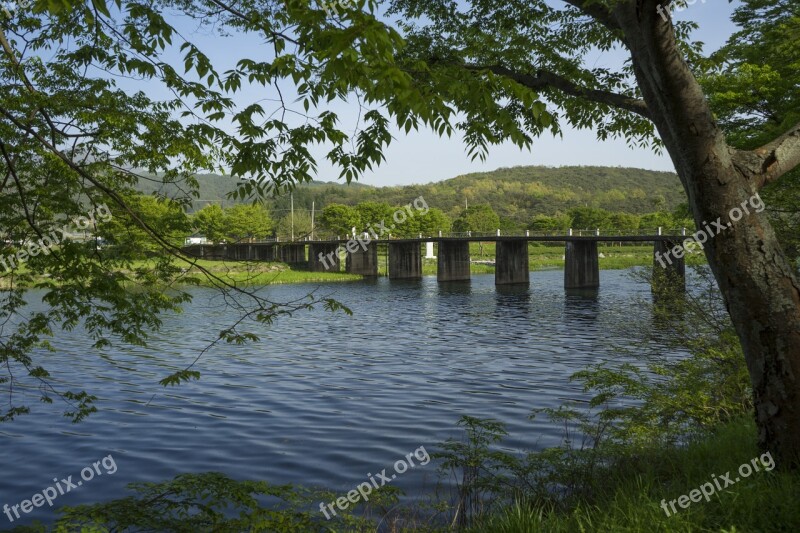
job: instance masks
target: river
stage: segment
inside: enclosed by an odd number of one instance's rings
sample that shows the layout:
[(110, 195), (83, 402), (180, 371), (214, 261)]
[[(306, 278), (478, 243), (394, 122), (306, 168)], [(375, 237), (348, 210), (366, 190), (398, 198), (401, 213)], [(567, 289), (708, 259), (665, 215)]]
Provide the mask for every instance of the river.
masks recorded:
[[(214, 289), (193, 288), (194, 299), (184, 313), (165, 317), (163, 329), (150, 340), (149, 348), (117, 347), (98, 355), (81, 332), (58, 332), (55, 354), (47, 355), (43, 365), (66, 383), (98, 395), (99, 411), (78, 425), (57, 416), (64, 404), (48, 406), (34, 402), (33, 413), (1, 426), (4, 476), (0, 489), (0, 503), (15, 504), (52, 484), (53, 477), (79, 479), (81, 469), (111, 454), (117, 468), (58, 498), (57, 505), (74, 505), (124, 496), (129, 482), (166, 480), (181, 472), (220, 471), (237, 478), (321, 486), (343, 493), (422, 446), (431, 453), (440, 441), (461, 435), (455, 424), (461, 415), (496, 418), (506, 423), (510, 434), (504, 445), (510, 449), (538, 448), (559, 443), (561, 430), (543, 418), (527, 419), (532, 409), (557, 406), (566, 400), (587, 398), (568, 377), (588, 364), (623, 357), (618, 348), (629, 348), (647, 311), (638, 302), (649, 297), (649, 285), (631, 279), (627, 271), (601, 271), (601, 289), (594, 295), (565, 295), (562, 271), (532, 272), (530, 287), (495, 288), (493, 275), (475, 275), (468, 284), (438, 284), (433, 276), (419, 282), (375, 281), (318, 285), (318, 292), (332, 296), (353, 310), (353, 316), (316, 309), (253, 328), (263, 339), (254, 345), (218, 345), (203, 356), (194, 368), (202, 372), (202, 380), (167, 389), (157, 381), (188, 363), (236, 316)], [(436, 465), (432, 463), (408, 470), (393, 483), (413, 495), (437, 483)], [(317, 285), (268, 286), (263, 292), (273, 300), (286, 301), (302, 296)], [(53, 512), (45, 505), (13, 524), (53, 520)]]

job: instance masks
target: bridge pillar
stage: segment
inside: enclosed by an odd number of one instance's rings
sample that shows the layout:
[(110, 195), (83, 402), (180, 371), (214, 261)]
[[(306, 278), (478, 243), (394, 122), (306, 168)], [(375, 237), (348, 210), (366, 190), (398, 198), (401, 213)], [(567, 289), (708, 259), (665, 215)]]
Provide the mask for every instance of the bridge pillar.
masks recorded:
[(247, 260), (247, 244), (235, 243), (227, 245), (226, 258), (231, 260), (238, 261), (243, 261)]
[(528, 244), (526, 240), (497, 240), (496, 245), (495, 274), (495, 285), (518, 284), (529, 284), (529, 271)]
[(300, 264), (306, 262), (305, 251), (305, 244), (286, 244), (279, 247), (281, 261), (290, 264)]
[(227, 259), (226, 255), (227, 245), (212, 245), (211, 247), (206, 249), (206, 254), (205, 258), (213, 260), (223, 260)]
[(470, 280), (470, 266), (469, 241), (438, 241), (437, 281), (441, 282)]
[(685, 251), (682, 245), (682, 241), (677, 241), (665, 239), (663, 240), (658, 240), (654, 242), (654, 259), (653, 276), (652, 281), (654, 290), (658, 289), (657, 285), (664, 285), (665, 283), (673, 287), (681, 290), (685, 290), (685, 260), (684, 255)]
[(188, 256), (201, 259), (205, 257), (205, 246), (201, 244), (199, 245), (190, 245), (182, 247), (182, 252)]
[(566, 241), (565, 264), (565, 271), (564, 283), (566, 289), (578, 289), (595, 288), (599, 287), (599, 267), (598, 258), (597, 241)]
[(257, 244), (253, 246), (254, 250), (254, 260), (260, 261), (269, 262), (275, 261), (275, 245), (270, 245)]
[(347, 251), (345, 271), (349, 273), (356, 274), (368, 277), (378, 277), (378, 264), (377, 243), (366, 244), (366, 250), (359, 244), (355, 252)]
[(422, 279), (422, 261), (421, 246), (419, 242), (390, 242), (388, 246), (389, 274), (389, 279)]
[(338, 272), (341, 270), (340, 265), (340, 258), (338, 252), (338, 243), (316, 243), (314, 244), (309, 244), (308, 253), (308, 260), (309, 270), (316, 272), (323, 272), (327, 271), (334, 272)]

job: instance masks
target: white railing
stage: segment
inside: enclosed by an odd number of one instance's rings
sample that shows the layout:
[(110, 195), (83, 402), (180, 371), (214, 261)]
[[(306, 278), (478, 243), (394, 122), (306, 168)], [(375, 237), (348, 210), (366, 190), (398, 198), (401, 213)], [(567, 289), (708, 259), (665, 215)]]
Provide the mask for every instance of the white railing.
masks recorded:
[[(530, 238), (541, 237), (604, 237), (609, 240), (618, 237), (674, 237), (690, 235), (693, 231), (688, 228), (675, 228), (667, 229), (659, 227), (657, 228), (642, 228), (635, 230), (625, 230), (590, 228), (579, 229), (571, 228), (564, 230), (523, 230), (515, 232), (504, 232), (499, 229), (489, 232), (448, 232), (438, 231), (434, 234), (416, 234), (412, 236), (399, 236), (391, 234), (382, 236), (377, 240), (403, 240), (412, 239), (432, 241), (442, 238), (462, 238), (495, 240), (499, 237), (526, 237)], [(369, 238), (365, 234), (336, 236), (328, 234), (321, 235), (317, 233), (313, 239), (308, 235), (294, 240), (282, 238), (272, 238), (248, 240), (230, 241), (221, 244), (285, 244), (309, 242), (339, 242), (354, 239), (369, 239), (374, 240), (374, 236)]]

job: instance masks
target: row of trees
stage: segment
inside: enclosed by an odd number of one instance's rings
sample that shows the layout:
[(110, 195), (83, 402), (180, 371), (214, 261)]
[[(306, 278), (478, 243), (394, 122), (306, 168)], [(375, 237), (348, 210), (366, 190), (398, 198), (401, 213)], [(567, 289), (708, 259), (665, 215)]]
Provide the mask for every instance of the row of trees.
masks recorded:
[[(565, 232), (568, 228), (633, 231), (643, 228), (692, 228), (694, 225), (684, 205), (672, 213), (662, 211), (639, 215), (588, 207), (575, 208), (553, 215), (537, 215), (523, 228), (506, 219), (502, 219), (489, 204), (480, 204), (467, 207), (453, 220), (437, 207), (423, 210), (409, 209), (380, 202), (363, 202), (354, 206), (331, 204), (322, 209), (313, 228), (319, 236), (342, 236), (371, 230), (382, 236), (412, 237), (419, 234), (434, 235), (440, 232), (459, 232), (492, 233), (499, 229), (505, 233), (519, 232), (528, 229), (535, 231)], [(195, 232), (214, 242), (259, 239), (276, 236), (282, 239), (302, 238), (312, 233), (312, 217), (306, 210), (296, 210), (293, 214), (287, 213), (276, 221), (267, 208), (259, 204), (238, 204), (225, 209), (215, 204), (208, 205), (182, 222), (178, 220), (182, 214), (177, 206), (170, 208), (166, 202), (143, 196), (135, 203), (150, 216), (162, 221), (163, 230), (170, 227), (177, 241), (184, 234)]]
[(389, 234), (399, 237), (410, 237), (420, 234), (429, 235), (439, 231), (450, 232), (452, 225), (450, 218), (437, 208), (417, 209), (413, 207), (393, 206), (383, 202), (363, 202), (353, 206), (341, 204), (330, 204), (322, 210), (319, 220), (319, 225), (322, 230), (333, 235), (347, 235), (353, 233), (371, 232), (385, 238)]
[(527, 228), (536, 231), (564, 231), (569, 228), (584, 229), (599, 229), (603, 231), (633, 231), (641, 229), (654, 229), (660, 227), (665, 229), (694, 228), (694, 223), (685, 204), (680, 206), (674, 212), (660, 211), (639, 215), (622, 212), (616, 212), (598, 208), (584, 207), (571, 209), (564, 213), (559, 213), (553, 216), (541, 215), (535, 215)]
[(679, 207), (673, 212), (659, 211), (642, 215), (610, 211), (600, 208), (583, 207), (570, 209), (566, 212), (553, 215), (537, 215), (523, 227), (499, 216), (489, 204), (480, 204), (467, 207), (453, 220), (440, 210), (433, 208), (424, 213), (418, 213), (399, 223), (393, 218), (395, 213), (404, 211), (402, 207), (395, 208), (386, 203), (365, 202), (354, 206), (332, 204), (323, 209), (319, 221), (319, 227), (332, 234), (339, 235), (350, 234), (354, 227), (358, 233), (368, 231), (369, 227), (378, 228), (382, 221), (386, 228), (393, 227), (391, 233), (397, 236), (434, 235), (439, 231), (492, 233), (499, 229), (505, 233), (521, 232), (526, 229), (537, 231), (566, 232), (568, 228), (585, 229), (599, 229), (603, 231), (631, 231), (661, 227), (665, 229), (693, 228), (694, 224), (685, 205)]

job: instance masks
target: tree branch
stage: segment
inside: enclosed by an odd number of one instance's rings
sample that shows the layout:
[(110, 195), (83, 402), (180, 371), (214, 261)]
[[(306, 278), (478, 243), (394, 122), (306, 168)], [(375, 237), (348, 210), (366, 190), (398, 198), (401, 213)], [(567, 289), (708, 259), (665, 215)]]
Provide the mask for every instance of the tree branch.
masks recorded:
[(615, 19), (614, 19), (612, 11), (606, 6), (596, 1), (586, 0), (563, 0), (564, 2), (577, 8), (602, 24), (610, 30), (621, 30), (621, 27)]
[(549, 88), (558, 90), (566, 94), (632, 112), (646, 118), (651, 119), (650, 111), (646, 104), (643, 100), (612, 92), (581, 87), (570, 80), (554, 73), (541, 70), (537, 71), (535, 75), (522, 74), (500, 65), (481, 66), (477, 65), (465, 65), (468, 69), (477, 71), (486, 70), (498, 75), (504, 76), (532, 89), (545, 89)]
[(769, 143), (750, 151), (739, 151), (734, 154), (734, 162), (736, 166), (748, 173), (755, 181), (757, 189), (761, 189), (765, 185), (774, 181), (800, 165), (800, 123), (796, 123), (790, 130)]

